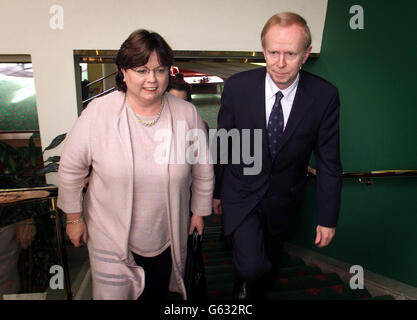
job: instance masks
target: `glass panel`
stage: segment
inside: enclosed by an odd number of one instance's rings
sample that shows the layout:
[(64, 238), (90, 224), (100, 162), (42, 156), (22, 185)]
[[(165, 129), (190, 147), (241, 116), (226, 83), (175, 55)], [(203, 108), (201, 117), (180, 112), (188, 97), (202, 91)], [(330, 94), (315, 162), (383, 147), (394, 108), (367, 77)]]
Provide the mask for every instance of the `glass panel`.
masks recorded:
[(36, 107), (35, 88), (31, 63), (0, 63), (0, 131), (20, 131), (24, 130), (39, 131), (37, 111)]
[[(46, 297), (52, 275), (50, 272), (52, 266), (60, 265), (59, 259), (55, 225), (55, 221), (51, 215), (50, 211), (49, 200), (22, 202), (16, 204), (4, 205), (0, 207), (0, 296), (4, 299), (42, 299)], [(64, 290), (59, 290), (58, 298), (64, 298)]]

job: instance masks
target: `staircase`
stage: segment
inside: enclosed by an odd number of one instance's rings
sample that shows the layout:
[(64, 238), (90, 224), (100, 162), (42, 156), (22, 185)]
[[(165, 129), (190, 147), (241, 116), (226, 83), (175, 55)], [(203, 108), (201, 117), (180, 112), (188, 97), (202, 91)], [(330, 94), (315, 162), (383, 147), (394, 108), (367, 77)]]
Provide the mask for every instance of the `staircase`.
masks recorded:
[[(269, 300), (394, 300), (393, 296), (387, 296), (372, 297), (366, 289), (362, 289), (352, 290), (348, 284), (344, 283), (338, 274), (334, 273), (323, 273), (316, 265), (307, 265), (299, 258), (284, 253), (283, 261), (274, 285), (272, 289), (268, 291), (264, 299)], [(230, 300), (232, 296), (234, 278), (232, 260), (232, 247), (230, 241), (222, 235), (219, 216), (212, 215), (204, 220), (206, 225), (202, 245), (208, 291), (208, 300)]]

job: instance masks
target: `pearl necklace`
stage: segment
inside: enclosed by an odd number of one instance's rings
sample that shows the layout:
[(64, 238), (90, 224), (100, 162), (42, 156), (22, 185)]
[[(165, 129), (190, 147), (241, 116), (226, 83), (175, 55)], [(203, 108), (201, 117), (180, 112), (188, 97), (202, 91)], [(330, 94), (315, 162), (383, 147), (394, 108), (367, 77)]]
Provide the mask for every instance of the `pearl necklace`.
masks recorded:
[(163, 99), (162, 97), (160, 110), (156, 116), (156, 118), (150, 121), (146, 122), (142, 120), (136, 112), (135, 111), (135, 115), (138, 121), (143, 125), (147, 127), (154, 126), (159, 119), (161, 115), (163, 108)]

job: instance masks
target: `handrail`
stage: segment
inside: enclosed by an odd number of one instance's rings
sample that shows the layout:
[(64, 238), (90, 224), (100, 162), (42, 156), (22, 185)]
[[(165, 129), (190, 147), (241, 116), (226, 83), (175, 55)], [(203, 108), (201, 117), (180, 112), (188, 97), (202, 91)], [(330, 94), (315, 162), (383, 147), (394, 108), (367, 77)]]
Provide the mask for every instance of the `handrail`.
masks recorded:
[(98, 94), (83, 101), (82, 102), (83, 105), (89, 102), (95, 98), (105, 95), (108, 93), (109, 93), (115, 90), (117, 88), (113, 87), (111, 88), (106, 90)]
[(417, 174), (417, 170), (381, 170), (379, 171), (362, 172), (356, 173), (343, 173), (343, 177), (346, 178), (363, 178), (389, 176), (416, 176)]
[(94, 84), (104, 80), (112, 76), (117, 74), (119, 72), (114, 72), (106, 76), (100, 78), (94, 81), (87, 84), (86, 87), (90, 86)]
[(54, 185), (50, 185), (48, 186), (33, 187), (27, 188), (23, 188), (5, 189), (0, 189), (0, 193), (4, 192), (8, 193), (9, 192), (22, 192), (27, 191), (44, 190), (53, 192), (56, 191), (57, 193), (58, 187)]
[[(56, 197), (58, 193), (58, 187), (53, 185), (51, 186), (37, 187), (29, 188), (7, 189), (0, 189), (0, 196), (10, 195), (17, 194), (26, 194), (29, 196), (22, 196), (22, 200), (16, 199), (16, 198), (12, 201), (8, 202), (4, 201), (0, 201), (0, 205), (26, 201), (30, 201), (50, 198), (52, 197)], [(368, 178), (377, 177), (410, 176), (417, 176), (417, 170), (411, 169), (413, 170), (386, 170), (363, 172), (346, 172), (342, 174), (343, 178)], [(30, 198), (30, 193), (35, 191), (46, 191), (49, 193), (44, 196), (37, 196), (33, 198)], [(314, 179), (315, 175), (309, 173), (308, 176)]]
[(0, 134), (11, 134), (28, 133), (40, 133), (40, 131), (38, 130), (12, 130), (14, 131), (6, 130), (0, 130)]
[[(223, 59), (227, 60), (237, 58), (241, 59), (260, 60), (264, 60), (264, 56), (262, 51), (230, 51), (208, 50), (173, 50), (175, 60), (183, 58), (192, 59), (206, 60), (219, 59)], [(102, 63), (106, 59), (114, 62), (115, 58), (117, 54), (118, 50), (79, 50), (74, 50), (74, 56), (79, 56), (83, 62), (98, 62)], [(311, 53), (310, 57), (318, 58), (320, 54), (318, 53)]]
[[(412, 169), (410, 170), (399, 170), (396, 169), (392, 170), (384, 170), (364, 172), (343, 172), (342, 174), (342, 178), (358, 178), (360, 183), (371, 184), (369, 182), (370, 178), (382, 177), (405, 176), (417, 176), (417, 170)], [(311, 179), (315, 179), (316, 175), (312, 173), (308, 172), (307, 176)], [(367, 178), (363, 180), (362, 179), (362, 178)]]
[(10, 189), (0, 189), (0, 207), (5, 206), (25, 203), (54, 198), (58, 196), (58, 188), (55, 186), (47, 186), (45, 187), (24, 188)]

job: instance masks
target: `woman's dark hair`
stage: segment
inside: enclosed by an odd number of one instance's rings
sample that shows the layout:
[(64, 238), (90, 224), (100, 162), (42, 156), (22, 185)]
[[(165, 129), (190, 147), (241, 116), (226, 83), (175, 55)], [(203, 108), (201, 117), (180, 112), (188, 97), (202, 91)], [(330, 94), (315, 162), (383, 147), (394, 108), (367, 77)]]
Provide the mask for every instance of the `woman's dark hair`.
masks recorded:
[(186, 92), (187, 100), (189, 102), (191, 102), (191, 90), (190, 86), (184, 79), (184, 75), (181, 73), (176, 73), (174, 77), (170, 77), (170, 78), (167, 90), (168, 92), (172, 89), (179, 91), (183, 91)]
[(142, 29), (132, 32), (126, 40), (122, 44), (116, 56), (116, 64), (118, 69), (118, 73), (116, 76), (116, 89), (125, 92), (127, 89), (121, 69), (125, 69), (125, 70), (145, 65), (147, 63), (152, 52), (156, 50), (159, 62), (162, 66), (170, 67), (173, 63), (173, 54), (172, 50), (165, 40), (157, 33)]

